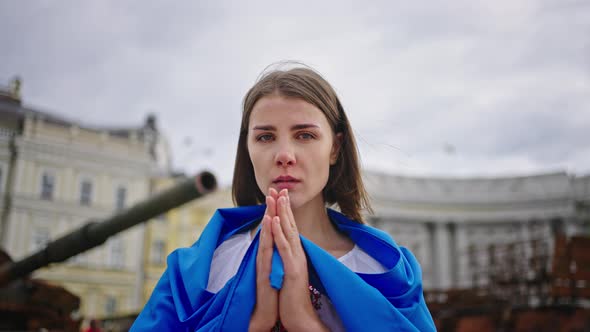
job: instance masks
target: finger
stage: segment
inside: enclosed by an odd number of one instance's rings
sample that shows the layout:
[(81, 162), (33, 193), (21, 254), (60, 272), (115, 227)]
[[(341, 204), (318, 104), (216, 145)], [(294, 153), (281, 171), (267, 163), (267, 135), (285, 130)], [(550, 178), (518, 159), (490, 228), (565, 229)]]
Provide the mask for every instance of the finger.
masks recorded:
[[(290, 223), (291, 225), (292, 223), (291, 227), (296, 227), (295, 220), (293, 216), (290, 204), (290, 199), (288, 189), (284, 189), (279, 193), (279, 197), (285, 197), (287, 203), (288, 211), (287, 216), (288, 214)], [(277, 208), (277, 214), (278, 212), (278, 206)], [(276, 200), (277, 202), (278, 205), (278, 200)]]
[(287, 192), (286, 198), (287, 200), (287, 205), (286, 203), (287, 208), (287, 212), (289, 219), (291, 223), (291, 227), (293, 227), (299, 234), (297, 227), (297, 226), (290, 202), (290, 197)]
[[(287, 238), (291, 245), (293, 249), (298, 248), (302, 250), (302, 246), (299, 237), (299, 233), (290, 203), (290, 199), (288, 189), (284, 188), (280, 193), (280, 196), (285, 197), (286, 203), (284, 206), (286, 211), (281, 219), (288, 221), (287, 225), (282, 226)], [(282, 207), (278, 205), (278, 201), (277, 202), (277, 214)]]
[(292, 262), (292, 252), (290, 244), (287, 240), (284, 234), (281, 226), (281, 222), (279, 217), (274, 217), (272, 220), (272, 233), (274, 241), (285, 266), (289, 265), (288, 262)]
[(275, 190), (277, 189), (271, 188), (269, 190), (269, 196), (273, 197), (275, 200), (278, 199), (279, 193)]
[(260, 238), (257, 258), (257, 262), (261, 273), (261, 277), (266, 277), (270, 274), (271, 268), (272, 257), (273, 249), (273, 239), (271, 225), (271, 218), (265, 215), (262, 221), (262, 226)]
[(278, 193), (278, 197), (283, 197), (281, 196), (288, 197), (288, 189), (283, 189)]
[(272, 238), (272, 235), (268, 234), (267, 228), (266, 223), (267, 225), (267, 219), (270, 217), (266, 214), (261, 221), (261, 226), (259, 244), (258, 249), (257, 258), (261, 256), (265, 248), (269, 247), (269, 237)]
[(292, 213), (289, 211), (291, 210), (288, 202), (288, 198), (284, 196), (279, 197), (277, 211), (279, 215), (281, 227), (286, 238), (290, 245), (294, 248), (299, 247), (299, 235), (293, 219)]
[(266, 200), (267, 208), (265, 212), (265, 215), (268, 215), (271, 219), (271, 221), (273, 217), (277, 215), (276, 206), (276, 199), (271, 196), (266, 196)]

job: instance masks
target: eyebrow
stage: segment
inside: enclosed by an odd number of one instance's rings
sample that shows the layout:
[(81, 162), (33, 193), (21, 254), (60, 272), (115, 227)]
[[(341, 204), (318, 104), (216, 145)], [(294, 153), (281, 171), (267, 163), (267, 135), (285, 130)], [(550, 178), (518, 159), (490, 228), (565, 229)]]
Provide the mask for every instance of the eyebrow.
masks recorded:
[[(319, 128), (319, 126), (315, 124), (296, 124), (291, 127), (291, 130), (298, 130), (312, 128)], [(271, 131), (275, 131), (277, 130), (275, 126), (269, 125), (261, 125), (259, 126), (255, 126), (251, 129), (256, 130)]]

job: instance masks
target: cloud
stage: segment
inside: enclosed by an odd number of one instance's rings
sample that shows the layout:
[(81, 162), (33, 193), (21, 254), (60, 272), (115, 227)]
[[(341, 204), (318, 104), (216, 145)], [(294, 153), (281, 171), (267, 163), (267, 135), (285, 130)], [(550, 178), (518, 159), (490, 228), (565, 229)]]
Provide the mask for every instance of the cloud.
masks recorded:
[[(590, 9), (585, 1), (519, 1), (496, 3), (461, 1), (429, 4), (385, 1), (366, 3), (324, 2), (306, 1), (279, 5), (275, 2), (199, 2), (181, 1), (170, 4), (106, 1), (88, 3), (72, 1), (0, 2), (1, 79), (6, 81), (15, 73), (22, 76), (25, 103), (87, 123), (97, 124), (140, 125), (148, 112), (154, 112), (173, 146), (175, 167), (192, 171), (205, 167), (215, 170), (225, 184), (231, 179), (242, 97), (266, 65), (282, 59), (299, 59), (318, 69), (336, 88), (354, 126), (365, 166), (387, 171), (426, 174), (485, 174), (551, 170), (561, 168), (588, 173), (590, 166), (584, 145), (590, 114), (590, 39)], [(444, 146), (453, 146), (456, 152), (450, 156)], [(187, 137), (193, 138), (190, 147), (183, 143)]]

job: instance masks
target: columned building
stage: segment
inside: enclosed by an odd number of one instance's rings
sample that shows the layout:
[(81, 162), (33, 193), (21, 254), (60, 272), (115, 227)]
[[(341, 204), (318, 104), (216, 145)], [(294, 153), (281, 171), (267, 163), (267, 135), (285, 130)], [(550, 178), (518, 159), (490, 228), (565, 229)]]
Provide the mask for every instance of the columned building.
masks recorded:
[[(86, 125), (45, 112), (23, 106), (19, 95), (13, 91), (1, 90), (0, 97), (0, 244), (16, 262), (43, 247), (46, 243), (72, 231), (91, 220), (104, 220), (118, 211), (148, 197), (150, 193), (150, 179), (167, 161), (165, 142), (157, 130), (154, 117), (148, 117), (144, 124), (128, 128), (110, 128)], [(81, 314), (86, 317), (104, 316), (136, 309), (142, 305), (143, 295), (142, 255), (145, 226), (139, 225), (110, 238), (105, 244), (70, 259), (66, 262), (36, 271), (33, 276), (61, 285), (81, 297)]]
[[(529, 241), (537, 239), (545, 242), (550, 253), (552, 249), (554, 235), (561, 232), (570, 235), (580, 233), (589, 233), (590, 220), (588, 213), (590, 198), (590, 176), (572, 177), (565, 173), (558, 173), (502, 178), (474, 178), (470, 179), (398, 176), (365, 171), (364, 178), (373, 205), (375, 216), (369, 216), (369, 223), (391, 234), (398, 244), (408, 247), (416, 256), (423, 269), (424, 288), (429, 289), (442, 289), (474, 286), (473, 281), (478, 269), (490, 267), (489, 256), (485, 249), (488, 245)], [(531, 252), (522, 252), (523, 258), (529, 256)]]

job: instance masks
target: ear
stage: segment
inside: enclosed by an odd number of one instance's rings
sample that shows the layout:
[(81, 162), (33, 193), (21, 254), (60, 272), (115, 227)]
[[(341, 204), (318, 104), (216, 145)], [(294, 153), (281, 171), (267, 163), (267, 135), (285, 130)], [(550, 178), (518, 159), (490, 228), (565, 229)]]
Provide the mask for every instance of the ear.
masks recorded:
[(332, 165), (336, 164), (342, 144), (343, 139), (343, 135), (342, 133), (338, 133), (334, 136), (332, 148), (330, 154), (330, 165)]

